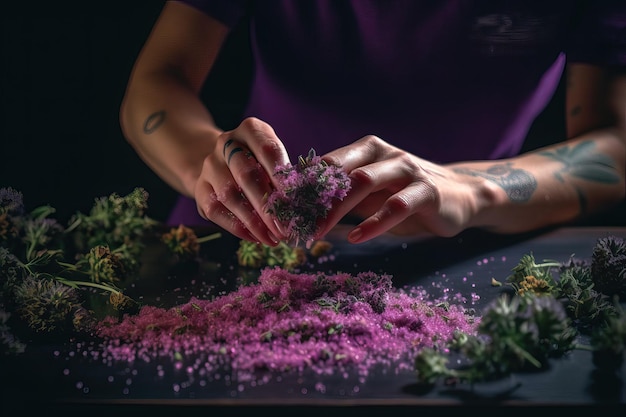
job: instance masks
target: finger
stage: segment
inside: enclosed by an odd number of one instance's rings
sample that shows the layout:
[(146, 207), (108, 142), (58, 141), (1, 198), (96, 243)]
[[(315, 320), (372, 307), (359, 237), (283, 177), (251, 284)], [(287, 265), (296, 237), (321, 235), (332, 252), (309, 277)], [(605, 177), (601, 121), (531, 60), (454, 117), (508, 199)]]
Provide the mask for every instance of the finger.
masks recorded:
[(211, 221), (230, 233), (242, 239), (258, 242), (260, 240), (250, 232), (239, 218), (222, 204), (219, 200), (211, 185), (204, 182), (204, 192), (196, 192), (196, 202), (198, 213), (204, 218)]
[(390, 159), (397, 150), (389, 145), (381, 139), (372, 135), (368, 135), (348, 145), (336, 149), (322, 156), (323, 160), (330, 164), (341, 166), (346, 172), (350, 172), (354, 169), (374, 163), (382, 159)]
[[(326, 218), (319, 221), (319, 233), (315, 238), (319, 238), (327, 233), (345, 216), (364, 201), (374, 194), (382, 190), (388, 189), (390, 194), (402, 188), (406, 185), (408, 176), (404, 174), (400, 164), (394, 164), (387, 161), (380, 161), (354, 169), (349, 174), (351, 184), (351, 188), (347, 195), (342, 201), (334, 203)], [(378, 207), (369, 210), (374, 213)], [(355, 156), (348, 158), (352, 161), (354, 161)]]
[(225, 142), (223, 152), (227, 165), (235, 182), (239, 186), (225, 186), (223, 196), (220, 194), (223, 204), (236, 214), (256, 236), (264, 236), (263, 242), (269, 239), (276, 245), (278, 241), (277, 235), (281, 238), (286, 238), (264, 207), (267, 197), (273, 190), (269, 178), (248, 147), (234, 138), (231, 138)]
[(289, 163), (289, 156), (283, 144), (280, 140), (271, 126), (263, 121), (249, 116), (237, 128), (231, 132), (232, 137), (236, 137), (239, 142), (247, 147), (257, 159), (259, 163), (266, 173), (269, 173), (269, 178), (275, 188), (278, 185), (273, 180), (273, 174), (276, 166)]
[[(418, 182), (411, 185), (394, 194), (386, 200), (380, 208), (372, 215), (364, 220), (352, 230), (348, 234), (348, 240), (353, 243), (361, 243), (381, 235), (387, 232), (404, 221), (409, 217), (434, 206), (431, 202), (433, 201), (432, 187), (425, 186), (423, 182)], [(417, 233), (417, 229), (414, 225), (411, 229), (413, 234)]]

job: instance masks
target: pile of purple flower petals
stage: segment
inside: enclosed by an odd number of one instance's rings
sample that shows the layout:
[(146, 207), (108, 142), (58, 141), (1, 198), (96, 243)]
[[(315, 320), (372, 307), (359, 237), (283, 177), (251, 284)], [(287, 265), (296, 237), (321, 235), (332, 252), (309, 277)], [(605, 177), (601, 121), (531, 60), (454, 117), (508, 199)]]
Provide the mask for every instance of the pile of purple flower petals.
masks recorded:
[(354, 366), (362, 377), (376, 364), (403, 364), (407, 368), (411, 366), (415, 355), (420, 349), (449, 341), (457, 331), (472, 333), (479, 321), (459, 304), (444, 303), (431, 297), (424, 288), (414, 288), (409, 291), (395, 290), (392, 285), (391, 276), (372, 272), (327, 274), (320, 273), (296, 274), (276, 267), (263, 270), (256, 284), (243, 285), (236, 291), (208, 300), (192, 298), (188, 303), (167, 309), (145, 305), (137, 315), (126, 315), (121, 322), (116, 318), (104, 319), (96, 331), (103, 340), (101, 359), (112, 361), (152, 360), (159, 357), (202, 357), (195, 365), (211, 373), (224, 368), (231, 368), (239, 380), (253, 380), (256, 371), (299, 372), (309, 368), (320, 374), (331, 374)]

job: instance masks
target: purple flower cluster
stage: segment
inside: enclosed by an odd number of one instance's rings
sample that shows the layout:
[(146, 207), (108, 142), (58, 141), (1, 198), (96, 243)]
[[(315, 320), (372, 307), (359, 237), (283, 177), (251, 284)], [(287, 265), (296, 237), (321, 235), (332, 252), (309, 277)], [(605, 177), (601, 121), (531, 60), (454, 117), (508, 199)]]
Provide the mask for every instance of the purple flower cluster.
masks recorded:
[(14, 216), (21, 216), (25, 211), (22, 193), (10, 187), (6, 187), (4, 188), (0, 188), (0, 213), (7, 213)]
[(290, 163), (276, 166), (274, 174), (278, 180), (279, 185), (275, 191), (269, 195), (267, 203), (267, 211), (275, 216), (280, 223), (284, 226), (290, 239), (296, 243), (312, 239), (317, 230), (317, 219), (325, 218), (335, 199), (342, 200), (347, 194), (351, 187), (349, 178), (346, 172), (340, 167), (328, 164), (311, 150), (306, 158), (300, 156), (298, 164), (294, 165)]
[(127, 315), (121, 322), (116, 318), (104, 319), (96, 331), (105, 341), (99, 356), (108, 361), (143, 359), (147, 362), (159, 357), (182, 358), (203, 357), (193, 365), (208, 373), (231, 368), (239, 381), (254, 380), (258, 371), (282, 372), (291, 371), (302, 372), (306, 367), (320, 374), (340, 373), (352, 366), (364, 377), (375, 364), (410, 366), (417, 350), (449, 341), (457, 331), (472, 333), (479, 321), (459, 305), (444, 305), (431, 297), (425, 289), (414, 288), (409, 291), (394, 290), (390, 276), (366, 272), (353, 275), (347, 273), (327, 274), (319, 273), (295, 274), (277, 267), (263, 269), (257, 283), (244, 285), (237, 290), (209, 300), (203, 300), (193, 297), (188, 303), (167, 309), (145, 305), (137, 315)]

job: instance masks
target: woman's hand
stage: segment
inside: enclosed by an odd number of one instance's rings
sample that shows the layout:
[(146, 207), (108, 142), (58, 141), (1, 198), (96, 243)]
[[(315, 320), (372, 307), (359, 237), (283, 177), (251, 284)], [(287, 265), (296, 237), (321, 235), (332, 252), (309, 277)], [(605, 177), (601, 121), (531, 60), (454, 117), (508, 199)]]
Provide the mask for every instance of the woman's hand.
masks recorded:
[(275, 187), (272, 181), (274, 167), (278, 164), (285, 164), (290, 160), (284, 146), (270, 125), (256, 118), (246, 118), (236, 129), (222, 133), (218, 138), (212, 152), (205, 158), (200, 176), (195, 187), (195, 197), (199, 213), (202, 217), (215, 223), (240, 238), (275, 246), (285, 237), (270, 214), (265, 211), (265, 204), (267, 197)]
[(452, 236), (469, 227), (480, 210), (490, 204), (497, 194), (496, 186), (483, 178), (459, 174), (452, 169), (426, 161), (389, 144), (375, 136), (367, 136), (349, 145), (335, 150), (323, 156), (326, 161), (343, 167), (351, 178), (352, 189), (343, 201), (337, 202), (326, 218), (321, 220), (316, 238), (322, 237), (346, 215), (350, 213), (364, 220), (348, 234), (348, 240), (353, 243), (364, 242), (386, 232), (402, 235), (420, 236), (425, 235)]

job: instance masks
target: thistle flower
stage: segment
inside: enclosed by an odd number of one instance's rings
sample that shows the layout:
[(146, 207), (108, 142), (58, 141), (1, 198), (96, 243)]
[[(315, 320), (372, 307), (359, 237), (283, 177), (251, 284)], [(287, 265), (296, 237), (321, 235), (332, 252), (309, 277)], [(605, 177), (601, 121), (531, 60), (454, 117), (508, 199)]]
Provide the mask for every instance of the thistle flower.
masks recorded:
[(276, 190), (269, 195), (266, 206), (269, 213), (274, 215), (287, 231), (289, 239), (297, 245), (299, 241), (309, 241), (317, 231), (317, 220), (326, 217), (335, 199), (342, 200), (347, 194), (351, 187), (347, 173), (337, 166), (327, 164), (311, 149), (306, 158), (300, 156), (298, 165), (288, 164), (275, 166), (274, 174), (278, 181), (279, 185)]
[(558, 300), (548, 295), (539, 296), (531, 295), (510, 297), (504, 294), (492, 302), (481, 317), (477, 327), (477, 333), (472, 335), (459, 332), (447, 346), (460, 354), (460, 360), (464, 364), (455, 369), (448, 369), (446, 357), (440, 350), (428, 349), (419, 352), (415, 360), (415, 364), (419, 381), (431, 384), (440, 378), (455, 378), (456, 380), (474, 382), (498, 379), (531, 367), (539, 369), (545, 368), (549, 358), (562, 356), (576, 347), (575, 342), (577, 333), (571, 325), (562, 306)]
[(0, 188), (0, 213), (6, 213), (12, 216), (21, 216), (24, 214), (25, 210), (22, 193), (10, 187), (6, 187), (4, 188)]
[(609, 296), (616, 295), (626, 295), (626, 240), (614, 236), (608, 236), (597, 240), (592, 252), (591, 267), (591, 274), (597, 290)]
[(28, 325), (32, 329), (38, 332), (51, 332), (58, 329), (67, 330), (67, 325), (71, 323), (73, 311), (80, 307), (79, 298), (75, 289), (55, 281), (35, 276), (27, 276), (16, 289), (15, 294), (18, 306), (17, 311), (20, 316)]
[(585, 333), (592, 329), (597, 325), (604, 322), (610, 317), (616, 314), (615, 308), (609, 301), (608, 296), (595, 290), (593, 282), (591, 279), (591, 272), (589, 267), (578, 266), (574, 266), (562, 271), (559, 280), (554, 290), (554, 295), (561, 300), (570, 318), (575, 322), (577, 327), (581, 332)]

